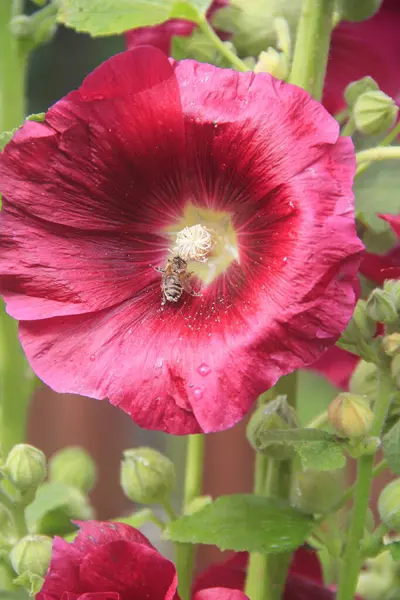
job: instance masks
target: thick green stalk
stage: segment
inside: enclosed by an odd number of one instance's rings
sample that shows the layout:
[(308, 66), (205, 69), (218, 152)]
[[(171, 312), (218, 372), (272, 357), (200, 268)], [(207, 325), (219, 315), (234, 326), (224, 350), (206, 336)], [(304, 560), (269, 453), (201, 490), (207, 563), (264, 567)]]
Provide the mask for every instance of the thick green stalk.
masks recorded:
[[(29, 369), (18, 340), (17, 323), (6, 315), (3, 304), (0, 300), (0, 442), (3, 452), (7, 452), (14, 444), (23, 441), (25, 433), (26, 415), (29, 397), (31, 393), (33, 380), (29, 373)], [(9, 28), (9, 23), (19, 5), (14, 3), (10, 0), (0, 0), (0, 132), (11, 130), (22, 123), (25, 115), (25, 75), (27, 59), (26, 53), (22, 51), (17, 41), (12, 35)]]
[[(201, 435), (190, 435), (187, 440), (187, 451), (184, 490), (183, 510), (185, 511), (192, 501), (196, 498), (201, 495), (202, 489), (205, 446), (205, 436)], [(190, 544), (184, 544), (176, 543), (176, 566), (178, 575), (179, 593), (182, 600), (190, 600), (194, 563), (195, 547)]]
[[(285, 582), (290, 555), (286, 553), (275, 555), (262, 555), (258, 553), (251, 553), (249, 560), (246, 582), (245, 591), (250, 600), (277, 600), (281, 597), (281, 593)], [(254, 493), (264, 495), (269, 498), (288, 498), (290, 490), (291, 476), (291, 463), (287, 461), (276, 461), (256, 452), (255, 461), (255, 474)], [(295, 372), (280, 379), (278, 383), (273, 389), (275, 395), (286, 395), (289, 402), (292, 406), (296, 406), (297, 388), (297, 373)]]
[(298, 27), (291, 73), (288, 81), (305, 89), (317, 100), (321, 100), (328, 58), (331, 30), (332, 32), (335, 0), (303, 0), (300, 19)]
[[(370, 492), (373, 475), (373, 466), (375, 457), (371, 454), (360, 458), (358, 462), (358, 469), (355, 487), (355, 497), (347, 539), (340, 573), (337, 600), (353, 600), (355, 593), (359, 574), (362, 564), (361, 545), (369, 503)], [(370, 436), (380, 436), (392, 398), (393, 390), (393, 383), (389, 373), (380, 371), (379, 393), (375, 408), (375, 415), (373, 424), (370, 431)]]

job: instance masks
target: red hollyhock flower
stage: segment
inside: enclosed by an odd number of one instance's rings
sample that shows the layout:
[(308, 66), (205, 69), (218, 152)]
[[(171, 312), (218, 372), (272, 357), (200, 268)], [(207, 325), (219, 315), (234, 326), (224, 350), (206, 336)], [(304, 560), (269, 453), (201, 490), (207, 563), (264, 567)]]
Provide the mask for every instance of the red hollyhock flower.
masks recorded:
[[(159, 49), (170, 57), (172, 38), (175, 36), (190, 37), (197, 26), (195, 23), (182, 19), (171, 19), (157, 25), (137, 28), (129, 31), (125, 34), (128, 49), (143, 45), (151, 45)], [(206, 14), (208, 20), (210, 21), (217, 10), (228, 5), (229, 0), (213, 0)], [(229, 33), (218, 31), (218, 35), (224, 40), (229, 39), (230, 35)]]
[[(140, 532), (126, 524), (90, 521), (79, 523), (81, 529), (76, 538), (71, 544), (60, 538), (56, 537), (53, 542), (52, 559), (42, 588), (35, 600), (180, 600), (177, 591), (177, 577), (174, 564), (161, 555)], [(204, 590), (194, 596), (194, 600), (246, 600), (247, 596), (239, 590), (235, 590), (219, 588)]]
[[(281, 376), (313, 362), (335, 342), (351, 316), (354, 305), (353, 285), (363, 250), (354, 228), (352, 183), (355, 163), (351, 140), (339, 137), (337, 122), (303, 90), (263, 74), (240, 73), (190, 61), (173, 64), (156, 48), (144, 47), (116, 55), (96, 69), (79, 88), (51, 107), (44, 123), (29, 121), (19, 130), (0, 157), (0, 189), (3, 194), (3, 209), (0, 218), (0, 286), (9, 314), (20, 321), (20, 338), (28, 358), (39, 377), (58, 392), (73, 392), (110, 401), (130, 414), (139, 425), (179, 434), (218, 431), (234, 425), (248, 411), (257, 396), (276, 383)], [(175, 243), (175, 233), (196, 226), (212, 238), (212, 254), (207, 262), (192, 262), (190, 285), (202, 294), (194, 296), (181, 288), (180, 301), (161, 304), (160, 275), (152, 266), (164, 266)]]
[[(303, 547), (297, 550), (293, 557), (284, 589), (283, 600), (334, 600), (335, 593), (331, 590), (324, 586), (321, 568), (316, 553)], [(196, 600), (198, 599), (198, 591), (204, 588), (212, 588), (217, 585), (221, 585), (225, 588), (231, 588), (235, 590), (244, 588), (245, 583), (248, 553), (238, 553), (223, 563), (211, 566), (197, 578), (194, 587)]]
[(342, 22), (334, 31), (332, 35), (329, 61), (323, 99), (324, 106), (333, 114), (339, 111), (345, 107), (344, 96), (345, 87), (351, 82), (366, 76), (372, 76), (384, 92), (395, 99), (400, 100), (400, 69), (398, 59), (400, 52), (400, 2), (396, 0), (384, 0), (379, 12), (370, 19), (357, 23)]

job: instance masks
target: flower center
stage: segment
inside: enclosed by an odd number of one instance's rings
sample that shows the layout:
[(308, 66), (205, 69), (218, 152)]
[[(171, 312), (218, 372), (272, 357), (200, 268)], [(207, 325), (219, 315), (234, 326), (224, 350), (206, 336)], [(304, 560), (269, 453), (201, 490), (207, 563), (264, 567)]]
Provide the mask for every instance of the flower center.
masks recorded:
[(189, 202), (185, 208), (182, 218), (172, 226), (167, 229), (168, 234), (175, 237), (175, 241), (171, 249), (172, 254), (182, 257), (188, 264), (188, 270), (191, 271), (207, 285), (227, 269), (234, 260), (239, 261), (239, 253), (236, 234), (231, 221), (231, 215), (225, 211), (216, 211), (212, 209), (199, 207)]

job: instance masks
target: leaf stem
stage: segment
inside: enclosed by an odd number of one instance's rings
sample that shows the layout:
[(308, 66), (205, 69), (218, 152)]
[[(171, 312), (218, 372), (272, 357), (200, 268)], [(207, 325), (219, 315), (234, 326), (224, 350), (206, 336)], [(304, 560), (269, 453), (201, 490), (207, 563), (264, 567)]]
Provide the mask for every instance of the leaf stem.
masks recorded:
[[(400, 133), (400, 120), (396, 125), (388, 134), (378, 145), (378, 147), (384, 147), (389, 145), (396, 140)], [(356, 171), (356, 176), (360, 175), (363, 172), (370, 167), (373, 163), (372, 161), (368, 162), (364, 162), (363, 164), (359, 165)]]
[[(355, 497), (341, 569), (339, 577), (337, 600), (353, 600), (355, 594), (358, 577), (362, 563), (361, 546), (368, 506), (373, 473), (374, 455), (361, 456), (358, 462), (358, 469), (355, 487)], [(392, 398), (393, 385), (390, 373), (380, 370), (379, 392), (375, 408), (375, 414), (370, 433), (371, 436), (380, 436)]]
[(250, 71), (249, 67), (233, 52), (232, 52), (227, 44), (221, 40), (212, 27), (206, 18), (202, 18), (199, 24), (201, 30), (208, 39), (212, 42), (215, 47), (229, 62), (236, 70), (243, 72)]
[(400, 146), (376, 146), (378, 147), (371, 148), (361, 151), (356, 154), (357, 168), (356, 175), (359, 175), (364, 164), (367, 163), (367, 166), (376, 161), (388, 160), (395, 159), (400, 160)]
[[(205, 436), (201, 435), (190, 435), (187, 439), (187, 448), (184, 493), (183, 510), (185, 510), (195, 498), (201, 495), (203, 479), (203, 469), (205, 449)], [(191, 544), (176, 543), (176, 566), (178, 575), (179, 589), (179, 593), (182, 600), (190, 600), (194, 562), (195, 547)]]
[(320, 429), (326, 425), (328, 421), (328, 411), (324, 411), (318, 415), (311, 420), (306, 426), (306, 428)]
[(335, 0), (303, 0), (300, 20), (298, 26), (292, 66), (289, 82), (305, 89), (317, 100), (321, 100), (326, 70), (330, 41), (330, 37), (333, 25), (333, 19)]

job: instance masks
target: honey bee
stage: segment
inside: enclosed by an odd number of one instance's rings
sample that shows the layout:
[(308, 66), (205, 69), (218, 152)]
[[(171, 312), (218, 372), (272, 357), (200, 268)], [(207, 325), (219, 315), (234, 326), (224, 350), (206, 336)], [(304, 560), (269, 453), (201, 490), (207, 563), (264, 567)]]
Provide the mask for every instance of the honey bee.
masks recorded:
[(162, 273), (161, 285), (162, 295), (162, 306), (166, 304), (166, 302), (178, 302), (184, 291), (193, 296), (200, 296), (202, 295), (194, 291), (190, 283), (190, 278), (193, 273), (191, 272), (187, 272), (187, 262), (179, 256), (175, 256), (168, 259), (166, 266), (163, 268), (155, 267), (156, 270)]

